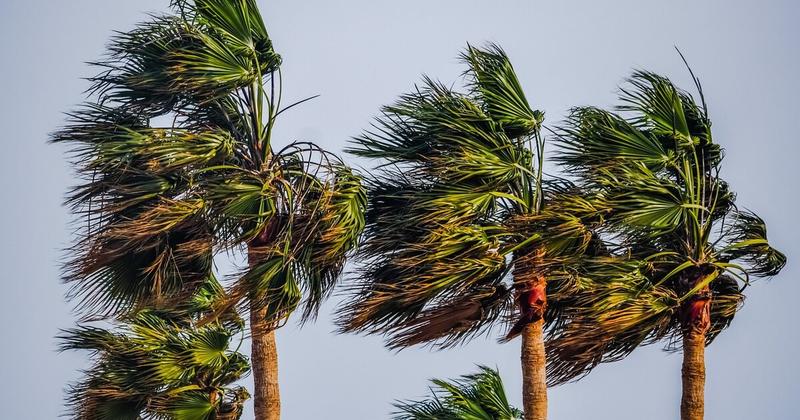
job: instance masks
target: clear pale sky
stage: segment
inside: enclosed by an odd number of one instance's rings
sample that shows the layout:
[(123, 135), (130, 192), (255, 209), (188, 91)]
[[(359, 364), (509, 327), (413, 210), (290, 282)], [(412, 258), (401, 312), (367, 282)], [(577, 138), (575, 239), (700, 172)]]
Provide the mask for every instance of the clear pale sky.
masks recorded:
[[(668, 75), (688, 89), (690, 80), (672, 46), (679, 45), (705, 86), (715, 139), (727, 149), (723, 175), (738, 194), (738, 205), (757, 211), (767, 221), (771, 242), (789, 256), (789, 264), (779, 277), (748, 288), (748, 301), (731, 326), (707, 351), (706, 419), (796, 419), (800, 410), (798, 300), (800, 296), (798, 226), (798, 132), (800, 85), (800, 3), (792, 1), (597, 1), (349, 0), (263, 1), (258, 1), (276, 47), (284, 59), (285, 95), (296, 100), (320, 93), (320, 98), (291, 110), (280, 122), (275, 141), (312, 140), (338, 153), (350, 137), (365, 129), (380, 107), (413, 87), (423, 73), (451, 84), (464, 69), (455, 58), (466, 43), (498, 42), (508, 51), (533, 106), (546, 111), (549, 123), (558, 122), (570, 106), (614, 104), (615, 89), (632, 68), (646, 68)], [(57, 276), (60, 249), (72, 241), (68, 214), (60, 204), (67, 187), (75, 182), (62, 148), (44, 144), (48, 134), (64, 122), (63, 113), (82, 100), (87, 83), (80, 79), (95, 72), (83, 62), (98, 59), (113, 30), (126, 30), (148, 13), (166, 10), (169, 0), (0, 0), (0, 186), (0, 269), (2, 273), (0, 292), (0, 405), (3, 419), (53, 419), (63, 412), (63, 389), (88, 364), (84, 354), (57, 354), (54, 334), (74, 322)], [(370, 420), (388, 418), (391, 400), (423, 396), (429, 377), (451, 377), (472, 371), (476, 362), (500, 367), (512, 402), (520, 404), (519, 340), (501, 346), (492, 338), (476, 340), (462, 348), (439, 352), (411, 348), (396, 355), (384, 349), (379, 338), (334, 335), (330, 317), (336, 298), (325, 307), (319, 323), (299, 329), (292, 323), (278, 332), (284, 419)], [(668, 420), (678, 418), (681, 355), (665, 353), (655, 346), (640, 349), (623, 362), (601, 366), (583, 381), (550, 389), (550, 419)]]

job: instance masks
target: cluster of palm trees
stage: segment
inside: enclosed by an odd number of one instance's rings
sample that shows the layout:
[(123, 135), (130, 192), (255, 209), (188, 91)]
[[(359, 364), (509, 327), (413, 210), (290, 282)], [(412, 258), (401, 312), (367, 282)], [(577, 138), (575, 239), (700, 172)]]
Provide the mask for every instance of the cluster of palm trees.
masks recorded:
[[(81, 317), (79, 328), (63, 332), (63, 349), (90, 349), (94, 362), (82, 381), (69, 388), (68, 405), (74, 419), (237, 419), (252, 392), (256, 420), (281, 418), (275, 333), (298, 308), (301, 322), (311, 321), (340, 278), (347, 257), (356, 262), (356, 278), (345, 287), (350, 297), (337, 312), (341, 331), (384, 335), (391, 349), (422, 345), (448, 349), (500, 327), (502, 342), (521, 336), (523, 412), (509, 406), (497, 372), (487, 367), (453, 382), (439, 381), (430, 400), (397, 403), (397, 419), (546, 419), (547, 387), (580, 378), (601, 362), (620, 360), (640, 346), (658, 342), (684, 350), (681, 419), (703, 419), (704, 349), (732, 320), (753, 277), (776, 276), (786, 257), (768, 244), (765, 223), (753, 213), (736, 208), (734, 194), (720, 176), (723, 151), (713, 140), (702, 88), (695, 78), (699, 100), (660, 75), (641, 71), (630, 76), (616, 109), (575, 108), (560, 126), (544, 127), (544, 113), (531, 107), (507, 56), (499, 46), (467, 47), (461, 56), (466, 68), (463, 90), (430, 79), (383, 110), (371, 129), (355, 139), (347, 152), (379, 162), (370, 174), (358, 174), (335, 155), (309, 142), (273, 143), (273, 127), (282, 113), (298, 104), (282, 102), (281, 64), (254, 0), (172, 0), (172, 13), (154, 18), (114, 37), (92, 83), (90, 99), (52, 139), (70, 145), (81, 183), (69, 192), (68, 203), (80, 217), (80, 233), (63, 271)], [(247, 256), (247, 265), (222, 283), (215, 277), (214, 259), (239, 252)], [(544, 176), (545, 135), (558, 146), (551, 156), (570, 177)], [(253, 343), (249, 358), (234, 349), (237, 335), (248, 333)], [(251, 393), (234, 383), (250, 371), (255, 379)]]

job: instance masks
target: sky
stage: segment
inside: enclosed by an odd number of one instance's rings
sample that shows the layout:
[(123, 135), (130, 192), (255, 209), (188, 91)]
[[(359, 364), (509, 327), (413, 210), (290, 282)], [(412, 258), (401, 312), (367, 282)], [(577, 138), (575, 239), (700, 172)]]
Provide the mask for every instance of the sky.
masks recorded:
[[(497, 42), (508, 51), (531, 105), (546, 112), (547, 124), (557, 124), (572, 105), (613, 105), (617, 88), (632, 69), (645, 68), (667, 75), (683, 87), (693, 86), (673, 46), (679, 46), (704, 84), (715, 138), (727, 151), (722, 175), (738, 194), (738, 205), (755, 211), (767, 221), (771, 243), (788, 255), (790, 261), (779, 277), (749, 287), (747, 302), (732, 324), (707, 350), (706, 414), (708, 419), (795, 419), (800, 409), (800, 370), (797, 298), (800, 294), (796, 256), (800, 255), (796, 217), (800, 201), (797, 132), (800, 62), (800, 3), (792, 1), (680, 0), (669, 1), (513, 0), (498, 2), (467, 0), (348, 0), (258, 1), (277, 50), (283, 57), (284, 93), (290, 100), (322, 95), (284, 114), (274, 135), (276, 143), (307, 139), (339, 153), (350, 138), (366, 128), (379, 109), (413, 87), (424, 73), (449, 84), (458, 82), (463, 69), (456, 56), (469, 43)], [(88, 366), (87, 355), (56, 352), (58, 329), (71, 327), (75, 320), (59, 279), (59, 260), (74, 237), (69, 224), (72, 219), (61, 203), (68, 187), (76, 182), (61, 147), (46, 144), (47, 135), (64, 123), (64, 113), (82, 100), (92, 68), (84, 63), (99, 58), (113, 30), (126, 30), (149, 13), (166, 10), (169, 0), (0, 0), (0, 202), (0, 268), (3, 277), (0, 289), (0, 406), (6, 419), (52, 419), (64, 413), (64, 388)], [(338, 298), (326, 305), (318, 322), (300, 329), (293, 322), (278, 332), (284, 419), (366, 420), (388, 418), (392, 400), (424, 396), (430, 377), (453, 377), (474, 371), (476, 363), (499, 367), (512, 403), (520, 405), (519, 341), (497, 345), (494, 335), (446, 352), (412, 348), (396, 354), (385, 349), (380, 338), (335, 335), (331, 317)], [(624, 361), (601, 366), (582, 381), (550, 389), (550, 419), (666, 420), (678, 418), (681, 356), (653, 346), (639, 349)]]

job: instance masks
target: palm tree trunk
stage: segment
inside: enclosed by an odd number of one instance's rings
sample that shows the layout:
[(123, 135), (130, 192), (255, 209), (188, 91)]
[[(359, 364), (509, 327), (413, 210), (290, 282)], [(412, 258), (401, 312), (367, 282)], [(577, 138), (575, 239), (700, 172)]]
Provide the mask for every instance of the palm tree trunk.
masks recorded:
[[(267, 307), (257, 304), (257, 299), (250, 299), (250, 328), (252, 345), (251, 350), (251, 364), (254, 380), (254, 393), (253, 397), (255, 420), (279, 420), (281, 407), (278, 374), (278, 358), (274, 327), (266, 321), (268, 313)], [(251, 267), (256, 264), (257, 259), (256, 254), (251, 247), (248, 257), (248, 262)]]
[(681, 407), (681, 420), (702, 420), (704, 417), (704, 396), (705, 374), (704, 349), (705, 349), (705, 334), (695, 331), (686, 331), (683, 336), (682, 392)]
[(543, 336), (544, 316), (546, 308), (546, 279), (537, 271), (542, 255), (539, 251), (533, 250), (515, 255), (513, 272), (514, 284), (518, 291), (518, 301), (521, 319), (517, 322), (524, 324), (522, 331), (521, 359), (523, 382), (523, 407), (525, 420), (547, 420), (547, 401), (546, 356)]
[(543, 335), (543, 318), (526, 325), (522, 333), (522, 343), (521, 356), (523, 379), (523, 407), (525, 415), (525, 420), (546, 420), (547, 414), (546, 356)]
[(275, 330), (265, 323), (266, 313), (266, 308), (251, 308), (250, 312), (251, 332), (252, 341), (251, 360), (254, 382), (254, 411), (256, 420), (279, 420), (281, 407), (278, 377), (278, 357), (275, 336)]
[[(681, 402), (681, 420), (704, 420), (705, 353), (706, 335), (711, 326), (710, 310), (713, 294), (710, 287), (706, 284), (681, 306), (681, 319), (683, 331), (682, 397)], [(693, 289), (708, 276), (714, 274), (714, 268), (700, 267), (688, 273), (682, 280), (681, 284), (687, 291)]]

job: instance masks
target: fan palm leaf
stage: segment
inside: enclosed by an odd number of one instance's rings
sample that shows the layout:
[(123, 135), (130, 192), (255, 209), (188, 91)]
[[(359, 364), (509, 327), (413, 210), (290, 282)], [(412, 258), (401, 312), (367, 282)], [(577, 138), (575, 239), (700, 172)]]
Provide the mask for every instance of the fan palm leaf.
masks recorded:
[(431, 390), (433, 395), (429, 398), (424, 400), (399, 402), (394, 405), (399, 410), (394, 413), (394, 419), (399, 420), (513, 420), (522, 418), (522, 412), (510, 405), (507, 399), (501, 378), (496, 370), (481, 365), (477, 373), (466, 375), (455, 381), (448, 381), (436, 379), (432, 380), (434, 386)]

